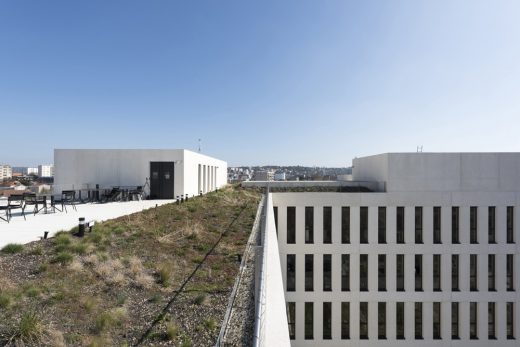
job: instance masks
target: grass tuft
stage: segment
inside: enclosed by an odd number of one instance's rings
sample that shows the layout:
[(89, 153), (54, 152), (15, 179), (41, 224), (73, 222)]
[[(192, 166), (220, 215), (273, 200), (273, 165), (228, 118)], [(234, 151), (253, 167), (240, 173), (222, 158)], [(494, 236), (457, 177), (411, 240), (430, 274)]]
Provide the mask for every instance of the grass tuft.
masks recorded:
[(11, 243), (12, 244), (8, 244), (1, 249), (0, 252), (6, 254), (15, 254), (21, 252), (23, 249), (23, 245), (19, 244)]
[(173, 270), (172, 266), (168, 264), (163, 264), (157, 271), (158, 279), (158, 283), (167, 288), (170, 284), (171, 279), (171, 275)]
[(166, 324), (166, 336), (167, 340), (172, 340), (176, 338), (178, 336), (179, 332), (179, 328), (175, 323), (171, 322), (170, 322)]
[(66, 251), (62, 251), (58, 253), (52, 260), (53, 263), (58, 263), (63, 265), (66, 264), (70, 263), (73, 259), (73, 255)]

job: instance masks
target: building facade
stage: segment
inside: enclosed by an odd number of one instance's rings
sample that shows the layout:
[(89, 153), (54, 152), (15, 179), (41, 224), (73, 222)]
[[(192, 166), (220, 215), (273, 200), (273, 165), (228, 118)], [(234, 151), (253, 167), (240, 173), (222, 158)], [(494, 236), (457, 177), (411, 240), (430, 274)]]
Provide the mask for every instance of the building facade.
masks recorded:
[(7, 180), (12, 178), (12, 167), (9, 165), (0, 165), (0, 181)]
[(284, 286), (291, 346), (306, 346), (518, 346), (520, 289), (518, 270), (520, 265), (518, 226), (520, 194), (520, 153), (395, 153), (355, 159), (353, 163), (353, 180), (371, 183), (371, 192), (345, 193), (271, 193)]
[[(54, 177), (54, 165), (50, 164), (47, 165), (40, 165), (39, 164), (37, 173), (39, 177), (47, 178), (52, 177)], [(28, 167), (28, 171), (29, 173), (29, 169)]]
[(144, 187), (145, 193), (149, 198), (171, 199), (187, 194), (191, 196), (209, 192), (221, 187), (226, 184), (227, 172), (227, 163), (218, 159), (183, 149), (146, 150), (136, 149), (125, 150), (113, 149), (54, 149), (54, 160), (56, 168), (54, 183), (54, 190), (59, 191), (67, 189), (82, 189), (99, 187), (103, 188), (137, 186)]

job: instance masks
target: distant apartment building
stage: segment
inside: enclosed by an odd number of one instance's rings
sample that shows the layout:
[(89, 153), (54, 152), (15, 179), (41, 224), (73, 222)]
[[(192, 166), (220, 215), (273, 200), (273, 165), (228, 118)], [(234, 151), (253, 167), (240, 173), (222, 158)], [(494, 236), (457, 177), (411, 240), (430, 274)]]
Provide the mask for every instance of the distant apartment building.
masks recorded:
[[(266, 253), (278, 257), (282, 269), (283, 297), (286, 303), (287, 321), (291, 346), (410, 346), (519, 347), (520, 329), (520, 235), (520, 153), (391, 153), (353, 159), (352, 183), (366, 184), (367, 189), (349, 192), (275, 192), (267, 195)], [(277, 263), (265, 258), (266, 272), (271, 274), (263, 283), (264, 297), (280, 297), (275, 275)], [(269, 336), (269, 330), (276, 331), (268, 316), (262, 323), (258, 336)], [(289, 345), (281, 333), (278, 345)], [(277, 309), (267, 302), (266, 313)]]
[(41, 177), (45, 178), (50, 177), (54, 177), (54, 165), (50, 164), (48, 165), (39, 165), (38, 168), (38, 176)]
[(285, 181), (286, 179), (286, 173), (284, 172), (279, 172), (274, 174), (274, 180), (277, 181)]
[(2, 181), (7, 180), (12, 178), (12, 167), (9, 165), (0, 165), (0, 181)]
[(254, 172), (254, 176), (253, 180), (256, 181), (273, 181), (274, 179), (274, 172), (269, 170), (259, 170)]
[[(24, 173), (27, 175), (39, 175), (39, 168), (37, 167), (30, 167), (26, 168), (26, 169)], [(54, 171), (54, 170), (55, 169), (51, 170)]]

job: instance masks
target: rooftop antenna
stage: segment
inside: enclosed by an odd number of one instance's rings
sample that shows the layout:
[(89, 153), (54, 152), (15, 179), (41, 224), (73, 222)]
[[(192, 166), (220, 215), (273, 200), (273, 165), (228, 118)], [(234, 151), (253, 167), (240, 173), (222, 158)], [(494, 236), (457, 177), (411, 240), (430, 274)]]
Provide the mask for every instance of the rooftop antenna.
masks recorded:
[(200, 154), (201, 150), (201, 140), (199, 137), (198, 142), (198, 151)]

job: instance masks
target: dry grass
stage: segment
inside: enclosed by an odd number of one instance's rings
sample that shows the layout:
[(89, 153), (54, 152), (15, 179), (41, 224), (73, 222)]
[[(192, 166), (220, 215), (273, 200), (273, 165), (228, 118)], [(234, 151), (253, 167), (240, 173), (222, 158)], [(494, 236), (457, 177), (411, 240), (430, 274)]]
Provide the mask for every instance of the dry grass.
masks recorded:
[[(145, 345), (213, 345), (219, 327), (206, 327), (204, 319), (220, 322), (227, 303), (226, 292), (231, 290), (239, 266), (235, 254), (243, 252), (254, 218), (260, 195), (246, 196), (243, 189), (230, 188), (178, 205), (166, 205), (98, 224), (81, 240), (64, 231), (54, 238), (24, 245), (22, 252), (11, 254), (0, 253), (0, 345), (17, 343), (33, 346), (58, 346), (66, 344), (72, 346), (112, 346), (133, 345), (191, 272), (202, 260), (207, 252), (242, 208), (246, 205), (246, 210), (237, 221), (236, 225), (185, 288), (189, 295), (181, 305), (175, 305), (175, 317), (164, 321), (156, 332), (162, 341), (149, 340)], [(23, 312), (39, 312), (35, 319), (28, 317), (21, 322)], [(193, 292), (202, 293), (198, 300)], [(167, 321), (176, 322), (166, 326)]]

